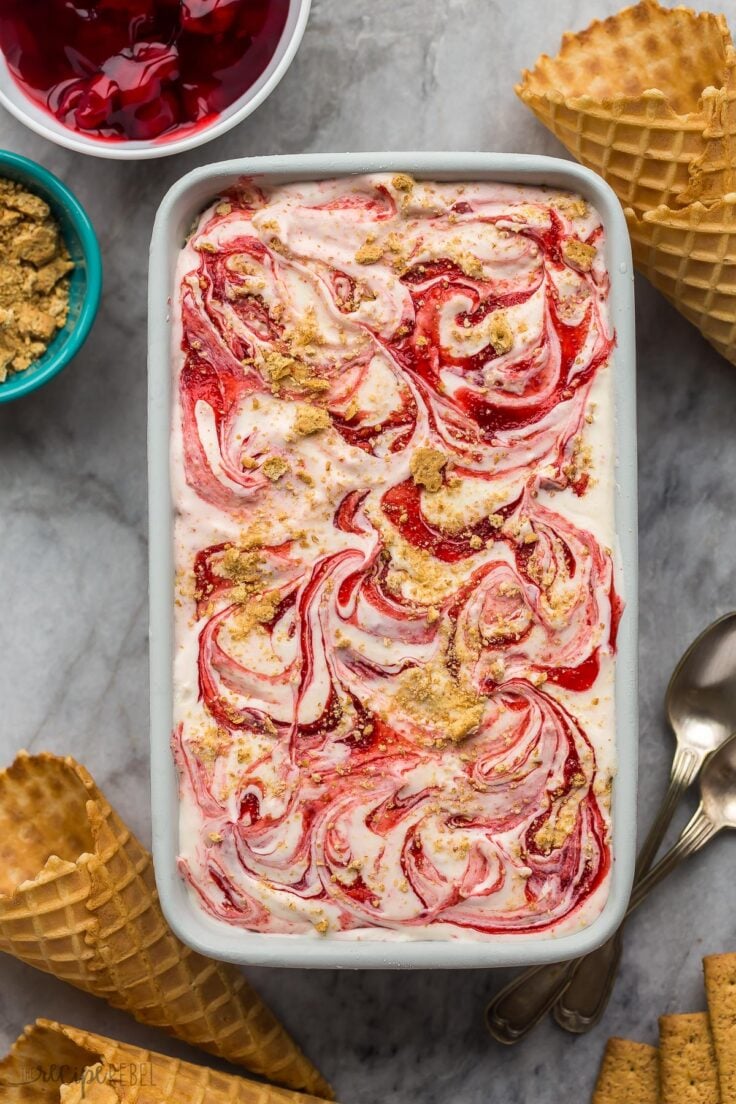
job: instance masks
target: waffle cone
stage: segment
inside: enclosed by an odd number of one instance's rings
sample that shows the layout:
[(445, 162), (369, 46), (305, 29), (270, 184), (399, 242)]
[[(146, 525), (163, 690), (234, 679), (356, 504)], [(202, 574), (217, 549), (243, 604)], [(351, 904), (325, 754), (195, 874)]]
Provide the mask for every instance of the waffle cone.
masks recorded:
[(631, 209), (626, 212), (632, 242), (635, 264), (647, 277), (706, 338), (727, 360), (736, 365), (736, 193), (731, 192), (710, 206), (697, 202), (678, 212), (662, 205), (638, 218)]
[(329, 1098), (330, 1088), (236, 968), (204, 957), (182, 944), (168, 928), (158, 902), (151, 856), (113, 810), (86, 770), (72, 759), (22, 753), (0, 779), (0, 950), (106, 1000), (111, 1006), (129, 1011), (140, 1022), (161, 1028), (184, 1041), (283, 1084)]
[(516, 93), (578, 160), (604, 177), (624, 204), (638, 215), (661, 204), (672, 207), (722, 194), (709, 177), (714, 163), (704, 161), (709, 143), (720, 142), (723, 155), (736, 143), (736, 82), (734, 78), (735, 56), (724, 16), (663, 7), (655, 0), (646, 0), (576, 34), (565, 34), (557, 57), (540, 56), (533, 70), (524, 72)]
[(210, 1070), (78, 1029), (41, 1019), (27, 1029), (16, 1041), (9, 1054), (0, 1064), (0, 1096), (6, 1104), (61, 1104), (184, 1104), (318, 1104), (318, 1098)]

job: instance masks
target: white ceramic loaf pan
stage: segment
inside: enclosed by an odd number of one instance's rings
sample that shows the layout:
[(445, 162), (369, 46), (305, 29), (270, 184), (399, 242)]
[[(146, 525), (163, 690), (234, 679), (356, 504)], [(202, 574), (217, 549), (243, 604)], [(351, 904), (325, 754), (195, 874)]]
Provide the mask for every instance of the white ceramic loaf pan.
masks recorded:
[[(462, 153), (304, 155), (240, 159), (200, 168), (183, 177), (166, 195), (157, 213), (151, 246), (149, 300), (149, 436), (151, 753), (153, 840), (156, 875), (163, 910), (173, 929), (187, 944), (208, 955), (238, 963), (317, 968), (483, 968), (544, 963), (578, 956), (605, 942), (622, 920), (630, 893), (634, 870), (637, 754), (637, 558), (635, 368), (633, 272), (628, 233), (620, 205), (613, 192), (598, 176), (573, 162), (533, 155)], [(616, 587), (626, 606), (619, 631), (615, 694), (617, 772), (613, 790), (612, 827), (613, 870), (608, 899), (602, 912), (586, 927), (569, 935), (504, 936), (476, 941), (346, 941), (247, 932), (211, 919), (196, 903), (178, 873), (178, 781), (170, 749), (172, 725), (172, 652), (174, 584), (172, 525), (173, 518), (169, 474), (169, 441), (171, 410), (171, 307), (176, 259), (196, 216), (216, 195), (245, 175), (273, 183), (382, 171), (405, 171), (419, 178), (442, 180), (485, 180), (553, 186), (579, 192), (597, 208), (606, 229), (606, 258), (611, 281), (610, 307), (617, 338), (614, 360), (616, 467), (615, 479)]]

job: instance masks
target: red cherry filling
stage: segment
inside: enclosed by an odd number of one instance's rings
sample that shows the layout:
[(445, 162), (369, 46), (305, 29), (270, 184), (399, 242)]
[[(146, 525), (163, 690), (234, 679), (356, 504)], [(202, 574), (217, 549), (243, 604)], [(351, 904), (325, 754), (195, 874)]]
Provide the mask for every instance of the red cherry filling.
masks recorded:
[[(71, 128), (109, 138), (150, 139), (202, 123), (228, 108), (257, 80), (272, 59), (285, 25), (290, 0), (32, 0), (2, 0), (0, 7), (0, 44), (14, 77), (28, 94)], [(36, 33), (39, 25), (44, 27), (43, 35)]]
[(181, 0), (181, 25), (184, 30), (203, 35), (219, 34), (231, 29), (243, 5), (241, 0)]

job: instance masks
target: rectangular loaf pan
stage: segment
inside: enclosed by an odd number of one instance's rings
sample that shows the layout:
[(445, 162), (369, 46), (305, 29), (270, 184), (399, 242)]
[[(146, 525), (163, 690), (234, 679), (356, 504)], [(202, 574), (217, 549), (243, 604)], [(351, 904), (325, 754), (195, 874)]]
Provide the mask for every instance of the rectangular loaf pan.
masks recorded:
[[(163, 910), (172, 928), (185, 943), (212, 957), (244, 964), (321, 968), (482, 968), (537, 964), (578, 957), (603, 943), (619, 925), (625, 912), (633, 878), (636, 832), (637, 722), (637, 535), (635, 370), (633, 271), (627, 225), (615, 194), (597, 175), (575, 163), (537, 155), (466, 153), (393, 153), (389, 154), (317, 154), (239, 159), (195, 169), (170, 188), (157, 213), (151, 245), (149, 283), (149, 424), (151, 773), (155, 872)], [(626, 606), (619, 631), (615, 691), (617, 772), (613, 788), (612, 821), (613, 869), (608, 900), (601, 914), (586, 928), (570, 934), (514, 937), (506, 935), (482, 941), (344, 941), (246, 932), (209, 918), (193, 901), (177, 871), (178, 833), (178, 782), (170, 747), (172, 724), (172, 662), (174, 581), (169, 452), (171, 408), (171, 310), (177, 256), (196, 217), (216, 195), (246, 175), (272, 184), (353, 174), (401, 171), (429, 180), (490, 180), (565, 188), (584, 195), (599, 212), (606, 230), (606, 259), (611, 282), (610, 311), (617, 338), (614, 361), (616, 469), (615, 473), (616, 587)]]

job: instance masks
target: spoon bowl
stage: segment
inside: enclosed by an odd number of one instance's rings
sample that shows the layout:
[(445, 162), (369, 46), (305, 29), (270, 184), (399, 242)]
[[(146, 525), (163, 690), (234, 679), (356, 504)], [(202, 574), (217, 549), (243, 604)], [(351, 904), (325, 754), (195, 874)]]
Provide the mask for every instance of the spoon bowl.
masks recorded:
[(723, 746), (706, 761), (701, 774), (701, 802), (703, 810), (710, 821), (719, 828), (736, 828), (736, 733)]
[(736, 612), (730, 612), (712, 624), (699, 635), (685, 653), (672, 674), (666, 693), (665, 704), (666, 715), (679, 743), (705, 755), (719, 747), (733, 732), (736, 713)]

